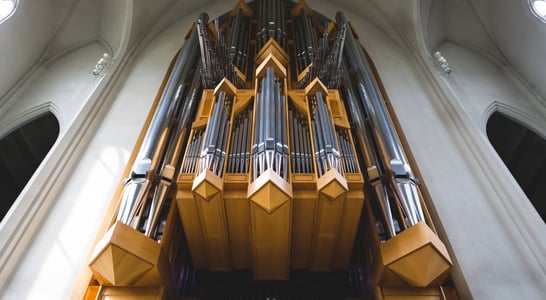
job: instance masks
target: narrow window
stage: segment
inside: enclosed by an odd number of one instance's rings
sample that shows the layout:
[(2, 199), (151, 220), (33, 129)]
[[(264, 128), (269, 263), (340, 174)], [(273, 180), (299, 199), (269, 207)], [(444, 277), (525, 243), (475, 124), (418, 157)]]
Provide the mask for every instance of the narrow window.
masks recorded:
[(542, 218), (546, 222), (546, 140), (528, 128), (500, 113), (496, 112), (488, 119), (487, 128), (487, 134), (491, 143)]
[(57, 139), (59, 132), (59, 125), (57, 119), (52, 113), (48, 112), (16, 129), (0, 140), (0, 191), (1, 195), (0, 199), (0, 220), (3, 218), (28, 181), (32, 176)]

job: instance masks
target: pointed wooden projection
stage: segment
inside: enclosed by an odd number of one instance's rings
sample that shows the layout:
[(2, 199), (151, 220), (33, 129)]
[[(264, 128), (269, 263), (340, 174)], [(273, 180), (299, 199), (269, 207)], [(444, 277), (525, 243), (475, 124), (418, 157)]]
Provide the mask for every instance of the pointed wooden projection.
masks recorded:
[(215, 87), (214, 92), (214, 96), (216, 96), (222, 91), (223, 91), (227, 94), (225, 95), (234, 96), (237, 94), (237, 89), (227, 78), (223, 78), (217, 86)]
[(232, 10), (230, 14), (233, 17), (237, 16), (238, 11), (241, 10), (243, 15), (248, 17), (253, 15), (253, 11), (252, 10), (243, 0), (239, 0), (239, 1), (237, 4)]
[(306, 2), (302, 0), (300, 0), (294, 7), (291, 11), (291, 15), (294, 17), (298, 16), (303, 8), (304, 11), (307, 16), (312, 16), (313, 14), (313, 13), (312, 9), (308, 6)]
[(289, 59), (288, 53), (276, 42), (274, 38), (270, 38), (258, 52), (255, 58), (255, 64), (260, 65), (269, 55), (273, 55), (282, 65), (286, 67), (288, 65)]
[[(96, 248), (89, 266), (97, 277), (101, 280), (103, 285), (122, 286), (127, 286), (135, 284), (147, 273), (156, 267), (159, 261), (160, 251), (160, 245), (155, 241), (146, 237), (141, 233), (130, 227), (120, 222), (116, 222), (99, 243)], [(160, 281), (155, 283), (159, 285)]]
[(439, 239), (433, 231), (423, 222), (419, 222), (393, 238), (380, 245), (382, 259), (385, 268), (399, 277), (407, 284), (414, 287), (425, 287), (432, 286), (442, 283), (453, 264), (444, 245)]
[(276, 77), (286, 78), (287, 74), (286, 69), (278, 59), (273, 54), (269, 54), (261, 63), (257, 68), (256, 71), (256, 78), (262, 78), (266, 76), (268, 66), (269, 67), (273, 67), (274, 71)]
[(305, 87), (305, 94), (306, 96), (315, 95), (318, 91), (322, 92), (324, 96), (328, 96), (328, 90), (326, 86), (321, 82), (319, 78), (315, 78), (315, 79)]

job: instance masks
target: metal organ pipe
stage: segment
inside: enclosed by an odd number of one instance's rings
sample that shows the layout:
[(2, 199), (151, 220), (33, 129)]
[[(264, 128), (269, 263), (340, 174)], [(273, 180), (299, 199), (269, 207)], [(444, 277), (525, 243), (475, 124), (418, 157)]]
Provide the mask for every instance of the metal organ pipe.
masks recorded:
[(150, 206), (148, 220), (145, 227), (145, 235), (156, 238), (155, 234), (158, 228), (160, 216), (164, 204), (170, 187), (175, 183), (176, 175), (179, 173), (180, 165), (179, 161), (182, 148), (185, 143), (194, 113), (202, 94), (200, 73), (194, 72), (192, 81), (189, 89), (181, 108), (173, 121), (173, 125), (176, 125), (171, 134), (168, 145), (163, 158), (160, 174), (160, 180), (155, 190)]
[(317, 164), (317, 169), (319, 177), (323, 175), (332, 168), (341, 173), (339, 166), (340, 155), (339, 150), (335, 136), (336, 136), (335, 128), (328, 112), (326, 101), (322, 93), (319, 90), (310, 100), (312, 130), (314, 139), (315, 153), (315, 157)]
[(239, 9), (236, 16), (233, 21), (228, 33), (228, 37), (229, 45), (228, 44), (229, 59), (240, 71), (244, 72), (245, 67), (247, 58), (247, 49), (249, 34), (249, 22), (244, 18), (242, 9)]
[[(165, 148), (172, 136), (174, 119), (178, 117), (178, 122), (186, 124), (191, 121), (191, 114), (197, 102), (190, 99), (188, 104), (186, 97), (192, 98), (193, 92), (189, 90), (197, 66), (199, 51), (198, 46), (197, 33), (194, 29), (185, 43), (179, 54), (146, 134), (131, 171), (131, 177), (126, 181), (122, 195), (121, 205), (117, 219), (122, 222), (138, 229), (141, 218), (145, 209), (148, 192), (152, 189), (151, 185), (164, 169), (159, 167), (169, 163), (170, 158), (165, 155)], [(175, 115), (181, 112), (180, 116)]]
[[(309, 84), (314, 78), (318, 77), (322, 82), (326, 84), (327, 88), (338, 88), (341, 80), (341, 64), (347, 28), (347, 26), (345, 22), (339, 23), (338, 21), (338, 31), (335, 39), (332, 45), (328, 48), (328, 41), (330, 32), (328, 31), (329, 23), (325, 24), (323, 35), (319, 42), (307, 42), (307, 51), (311, 50), (313, 51), (313, 55), (309, 57), (312, 64), (307, 73), (297, 84), (297, 88), (303, 88)], [(316, 35), (310, 23), (305, 21), (307, 19), (304, 19), (303, 34), (301, 34), (306, 40), (311, 41), (316, 40)]]
[(259, 26), (256, 39), (259, 50), (271, 37), (275, 39), (281, 47), (286, 49), (287, 43), (287, 35), (285, 30), (286, 18), (286, 4), (284, 0), (263, 0), (258, 3), (259, 8), (258, 12)]
[(190, 143), (187, 148), (187, 150), (183, 164), (182, 171), (180, 172), (187, 173), (196, 173), (198, 168), (198, 161), (199, 161), (203, 138), (205, 130), (204, 128), (198, 128), (194, 130)]
[(250, 133), (249, 123), (252, 117), (252, 106), (250, 105), (242, 111), (239, 115), (234, 118), (234, 120), (228, 165), (228, 173), (247, 173), (248, 147), (248, 140)]
[(219, 60), (213, 55), (216, 53), (211, 50), (212, 45), (208, 37), (207, 30), (208, 18), (208, 14), (204, 13), (201, 13), (196, 20), (196, 29), (198, 33), (199, 39), (199, 44), (201, 55), (201, 63), (202, 67), (201, 72), (203, 84), (203, 88), (213, 88), (215, 84), (213, 80), (217, 77), (216, 72), (217, 68), (213, 68), (213, 60)]
[(230, 126), (230, 122), (232, 99), (222, 90), (218, 95), (214, 105), (212, 109), (212, 113), (209, 119), (202, 148), (200, 159), (200, 167), (198, 172), (200, 173), (208, 169), (218, 176), (222, 176), (226, 153), (227, 139)]
[[(425, 218), (421, 207), (420, 200), (417, 190), (417, 183), (388, 114), (366, 58), (365, 54), (355, 39), (351, 31), (347, 30), (345, 43), (344, 58), (346, 66), (350, 66), (351, 79), (355, 84), (356, 94), (368, 117), (373, 130), (378, 152), (378, 157), (386, 173), (381, 175), (387, 176), (389, 185), (401, 206), (407, 226), (412, 226)], [(338, 24), (347, 22), (343, 13), (339, 12), (335, 16)], [(349, 110), (354, 120), (355, 113)], [(350, 87), (350, 82), (345, 84)]]
[(373, 142), (372, 134), (369, 133), (369, 128), (366, 121), (367, 115), (361, 103), (358, 99), (350, 82), (349, 74), (344, 64), (342, 83), (342, 92), (351, 118), (352, 124), (355, 129), (355, 136), (363, 152), (363, 156), (365, 161), (365, 165), (368, 166), (368, 180), (377, 198), (381, 212), (381, 216), (387, 230), (388, 238), (396, 236), (396, 231), (387, 188), (383, 177), (384, 171), (379, 159), (377, 149)]
[[(241, 88), (246, 87), (246, 83), (240, 78), (235, 69), (236, 57), (234, 58), (232, 54), (232, 48), (228, 49), (224, 38), (224, 34), (220, 28), (218, 19), (214, 20), (216, 31), (217, 41), (215, 46), (210, 38), (207, 27), (208, 25), (208, 15), (205, 13), (201, 13), (195, 23), (197, 28), (200, 48), (202, 65), (201, 74), (204, 88), (209, 89), (213, 89), (224, 78), (230, 80), (236, 87)], [(230, 33), (231, 38), (237, 40), (236, 44), (238, 48), (237, 52), (241, 50), (241, 56), (247, 56), (243, 52), (247, 45), (248, 39), (244, 39), (245, 33), (239, 29)], [(241, 25), (243, 22), (239, 22)]]
[(281, 83), (275, 81), (275, 76), (273, 67), (267, 67), (266, 76), (261, 81), (261, 88), (257, 95), (254, 140), (252, 148), (253, 166), (253, 179), (255, 179), (269, 169), (271, 169), (286, 180), (288, 180), (288, 145), (285, 120), (286, 113), (285, 108), (286, 99), (282, 92), (282, 87)]
[(351, 145), (349, 137), (350, 133), (347, 129), (337, 129), (336, 132), (340, 149), (340, 155), (342, 164), (342, 168), (343, 172), (348, 173), (358, 173), (358, 168), (356, 162), (356, 157)]
[(313, 173), (314, 171), (312, 160), (312, 154), (310, 142), (309, 128), (306, 115), (299, 111), (292, 105), (289, 106), (289, 118), (291, 134), (290, 133), (291, 141), (291, 150), (292, 172), (295, 173)]
[(317, 46), (317, 40), (316, 33), (312, 25), (310, 17), (308, 17), (304, 9), (302, 8), (299, 16), (296, 23), (296, 28), (295, 32), (297, 36), (296, 43), (296, 49), (300, 67), (299, 72), (303, 71), (314, 59), (315, 50)]

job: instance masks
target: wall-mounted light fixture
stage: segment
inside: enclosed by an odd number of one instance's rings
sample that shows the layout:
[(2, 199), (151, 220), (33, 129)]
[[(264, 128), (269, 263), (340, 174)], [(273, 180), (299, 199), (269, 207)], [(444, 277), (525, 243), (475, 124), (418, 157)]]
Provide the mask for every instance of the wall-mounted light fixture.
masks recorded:
[(441, 74), (443, 76), (448, 79), (452, 74), (452, 70), (447, 61), (442, 55), (442, 54), (438, 51), (434, 53), (434, 65), (436, 68)]
[(104, 75), (106, 71), (110, 66), (112, 62), (112, 58), (111, 57), (108, 53), (104, 53), (101, 57), (97, 62), (92, 72), (95, 76), (99, 77)]

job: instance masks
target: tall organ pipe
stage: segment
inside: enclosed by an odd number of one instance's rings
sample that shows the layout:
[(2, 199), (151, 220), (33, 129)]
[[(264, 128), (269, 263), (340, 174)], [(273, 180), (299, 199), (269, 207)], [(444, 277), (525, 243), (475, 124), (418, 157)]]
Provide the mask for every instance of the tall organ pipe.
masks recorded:
[(258, 15), (259, 24), (256, 41), (257, 40), (258, 49), (262, 48), (265, 43), (271, 38), (274, 38), (282, 48), (286, 48), (287, 44), (287, 37), (285, 29), (286, 17), (286, 3), (282, 0), (261, 0), (258, 5), (259, 6)]
[(222, 176), (225, 156), (226, 152), (227, 138), (230, 126), (231, 106), (232, 103), (231, 98), (228, 97), (224, 91), (220, 91), (214, 103), (205, 134), (205, 139), (202, 147), (199, 172), (210, 170), (219, 176)]
[(267, 170), (271, 169), (286, 180), (288, 180), (288, 145), (286, 129), (285, 116), (286, 112), (285, 107), (286, 100), (282, 90), (282, 84), (276, 81), (273, 67), (268, 67), (266, 71), (266, 75), (261, 81), (261, 86), (256, 98), (256, 109), (254, 140), (252, 148), (253, 168), (253, 181)]
[(381, 210), (381, 214), (389, 237), (394, 237), (396, 234), (393, 216), (389, 201), (389, 197), (386, 186), (381, 175), (385, 172), (380, 164), (380, 160), (377, 155), (377, 148), (374, 144), (369, 129), (366, 125), (366, 114), (361, 102), (359, 102), (353, 88), (350, 83), (349, 75), (346, 66), (343, 64), (342, 81), (341, 91), (348, 107), (348, 111), (351, 116), (351, 121), (352, 125), (355, 129), (355, 137), (363, 152), (363, 156), (365, 163), (368, 168), (368, 179), (372, 188), (376, 195)]
[(321, 91), (319, 91), (311, 98), (310, 105), (312, 116), (311, 120), (313, 131), (312, 130), (315, 143), (315, 155), (317, 163), (317, 169), (319, 177), (323, 175), (332, 168), (340, 172), (339, 163), (339, 150), (335, 136), (336, 136), (335, 129), (327, 109), (326, 101)]
[[(355, 85), (358, 97), (366, 112), (371, 124), (377, 144), (382, 165), (387, 172), (389, 181), (401, 207), (405, 216), (407, 225), (412, 226), (424, 219), (424, 215), (421, 206), (416, 184), (416, 180), (413, 174), (389, 116), (387, 110), (379, 93), (379, 89), (374, 79), (368, 62), (365, 54), (351, 32), (351, 30), (347, 30), (345, 44), (344, 58), (346, 65), (351, 67), (351, 76)], [(347, 23), (346, 19), (342, 12), (336, 13), (336, 20), (338, 24)]]
[(153, 117), (147, 131), (131, 171), (131, 177), (126, 181), (122, 195), (121, 206), (118, 215), (118, 220), (126, 224), (134, 226), (138, 226), (138, 219), (135, 223), (131, 220), (136, 216), (136, 211), (143, 206), (147, 194), (150, 189), (150, 182), (158, 176), (158, 165), (161, 165), (163, 153), (167, 143), (170, 129), (174, 116), (177, 107), (180, 107), (180, 101), (188, 88), (187, 83), (191, 81), (192, 76), (195, 71), (195, 63), (199, 58), (199, 50), (196, 30), (194, 29), (182, 48), (179, 54)]
[(150, 206), (148, 221), (145, 228), (145, 235), (152, 237), (158, 228), (160, 220), (160, 215), (169, 190), (175, 181), (176, 177), (180, 170), (180, 161), (183, 146), (186, 144), (186, 141), (195, 110), (201, 97), (202, 88), (201, 87), (201, 77), (199, 72), (194, 72), (190, 87), (187, 94), (184, 96), (184, 100), (181, 107), (175, 116), (174, 125), (176, 126), (172, 132), (159, 173), (161, 177), (159, 182), (155, 189), (153, 197)]

